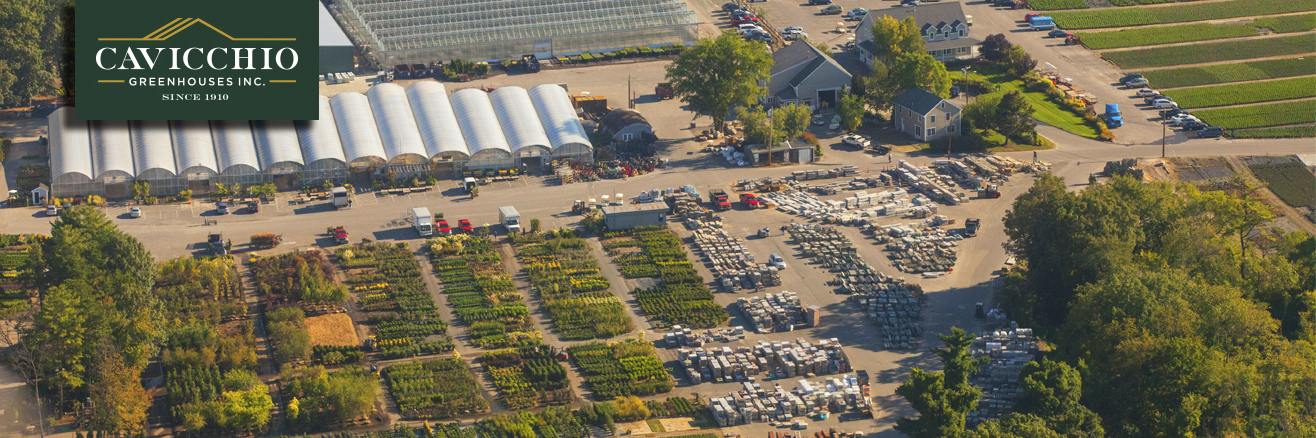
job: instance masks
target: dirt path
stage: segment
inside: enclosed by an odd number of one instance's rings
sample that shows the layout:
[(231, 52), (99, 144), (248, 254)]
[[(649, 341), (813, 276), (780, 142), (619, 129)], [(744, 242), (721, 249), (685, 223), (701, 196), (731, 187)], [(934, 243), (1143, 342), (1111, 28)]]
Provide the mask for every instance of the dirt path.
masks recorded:
[[(1121, 70), (1134, 71), (1147, 71), (1186, 68), (1191, 67), (1198, 67), (1223, 64), (1229, 64), (1270, 60), (1310, 56), (1312, 54), (1287, 54), (1287, 55), (1231, 60), (1210, 62), (1191, 64), (1183, 64), (1167, 66), (1150, 67), (1138, 68), (1134, 69), (1130, 68), (1120, 68)], [(1114, 63), (1102, 57), (1102, 59), (1113, 66), (1116, 65)]]
[(648, 317), (641, 314), (639, 304), (632, 292), (636, 285), (627, 280), (620, 272), (612, 259), (603, 248), (600, 239), (587, 239), (586, 241), (592, 256), (599, 261), (600, 272), (610, 283), (609, 291), (613, 293), (623, 304), (623, 306), (639, 331), (644, 332), (653, 330), (653, 326)]
[(283, 403), (281, 399), (281, 388), (279, 380), (279, 371), (273, 356), (274, 350), (265, 329), (260, 297), (255, 286), (256, 283), (247, 265), (241, 262), (241, 257), (235, 257), (238, 274), (243, 286), (244, 299), (247, 305), (247, 317), (254, 325), (253, 331), (256, 338), (256, 350), (258, 361), (258, 374), (262, 382), (269, 386), (269, 394), (274, 403), (267, 429), (271, 435), (279, 434), (283, 429)]
[[(1273, 33), (1262, 35), (1204, 40), (1138, 46), (1104, 49), (1100, 49), (1101, 53), (1112, 52), (1119, 52), (1153, 48), (1158, 48), (1195, 45), (1207, 43), (1216, 43), (1247, 40), (1253, 40), (1288, 37), (1315, 34), (1316, 31), (1308, 31), (1304, 32), (1282, 33)], [(1291, 57), (1296, 55), (1287, 55)]]
[(1219, 109), (1254, 106), (1268, 104), (1286, 103), (1291, 102), (1296, 102), (1316, 99), (1316, 97), (1304, 97), (1306, 98), (1288, 99), (1260, 102), (1242, 104), (1208, 107), (1186, 108), (1184, 109), (1191, 111), (1213, 109)]
[(1265, 82), (1288, 79), (1316, 76), (1316, 75), (1301, 75), (1303, 76), (1298, 76), (1252, 80), (1220, 83), (1179, 87), (1163, 88), (1157, 88), (1158, 91), (1169, 91), (1192, 88), (1196, 88), (1229, 85)]

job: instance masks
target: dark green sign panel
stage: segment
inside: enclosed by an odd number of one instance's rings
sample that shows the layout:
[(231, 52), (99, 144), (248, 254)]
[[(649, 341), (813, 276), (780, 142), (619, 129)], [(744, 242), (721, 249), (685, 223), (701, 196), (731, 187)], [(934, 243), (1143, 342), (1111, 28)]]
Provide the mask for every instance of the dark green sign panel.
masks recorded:
[(158, 119), (181, 120), (306, 120), (317, 119), (318, 17), (317, 0), (242, 0), (202, 1), (152, 0), (95, 0), (78, 3), (76, 11), (76, 116), (81, 120), (139, 120)]

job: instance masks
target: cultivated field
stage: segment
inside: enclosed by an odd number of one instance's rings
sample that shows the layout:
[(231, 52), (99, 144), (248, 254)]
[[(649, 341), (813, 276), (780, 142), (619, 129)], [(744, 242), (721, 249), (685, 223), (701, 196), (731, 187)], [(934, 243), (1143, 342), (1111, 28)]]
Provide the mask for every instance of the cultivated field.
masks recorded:
[(1303, 101), (1217, 109), (1202, 110), (1192, 113), (1207, 123), (1227, 129), (1231, 129), (1276, 126), (1310, 123), (1316, 123), (1316, 100)]
[(1306, 206), (1316, 208), (1316, 176), (1301, 163), (1296, 161), (1280, 164), (1262, 164), (1249, 166), (1254, 175), (1258, 178), (1267, 183), (1269, 189), (1278, 197), (1286, 203), (1294, 207), (1302, 207)]
[(1303, 57), (1245, 62), (1149, 71), (1142, 73), (1153, 88), (1174, 88), (1269, 79), (1308, 75), (1315, 73), (1312, 59)]
[(1246, 24), (1222, 24), (1200, 23), (1166, 26), (1135, 28), (1101, 32), (1089, 32), (1077, 33), (1082, 39), (1084, 45), (1091, 49), (1109, 49), (1175, 43), (1213, 40), (1217, 39), (1260, 36), (1264, 28), (1279, 33), (1301, 32), (1316, 28), (1316, 14), (1305, 14), (1276, 17), (1264, 17)]
[(337, 313), (306, 318), (305, 323), (312, 345), (319, 346), (360, 346), (351, 318), (346, 313)]
[(1316, 97), (1316, 77), (1296, 78), (1262, 82), (1190, 88), (1168, 91), (1162, 93), (1172, 98), (1183, 109), (1234, 105), (1311, 97)]
[(1189, 4), (1170, 7), (1104, 9), (1089, 11), (1056, 12), (1048, 15), (1054, 18), (1057, 26), (1067, 30), (1104, 28), (1187, 22), (1280, 14), (1311, 11), (1316, 10), (1316, 2), (1305, 0), (1272, 0), (1263, 2), (1248, 0), (1233, 0), (1235, 1)]
[(1190, 46), (1174, 46), (1112, 52), (1104, 52), (1100, 55), (1122, 68), (1136, 68), (1159, 67), (1257, 58), (1308, 53), (1316, 49), (1316, 35), (1309, 34), (1284, 37), (1240, 40), (1199, 44)]
[(1283, 127), (1241, 130), (1234, 131), (1230, 133), (1230, 137), (1235, 138), (1295, 138), (1316, 137), (1316, 126), (1310, 125), (1304, 126)]
[(1030, 7), (1035, 10), (1044, 11), (1070, 9), (1084, 9), (1090, 7), (1082, 0), (1033, 0), (1028, 2)]

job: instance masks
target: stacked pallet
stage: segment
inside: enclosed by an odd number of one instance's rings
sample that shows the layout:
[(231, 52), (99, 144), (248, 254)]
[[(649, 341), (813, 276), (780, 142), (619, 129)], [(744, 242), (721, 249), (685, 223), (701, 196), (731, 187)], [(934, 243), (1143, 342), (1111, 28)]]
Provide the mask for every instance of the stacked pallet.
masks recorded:
[(837, 340), (833, 338), (812, 343), (800, 338), (793, 342), (760, 342), (752, 347), (748, 347), (682, 348), (678, 350), (678, 357), (684, 370), (693, 383), (710, 382), (742, 381), (765, 372), (768, 378), (785, 378), (797, 376), (813, 377), (818, 375), (848, 372), (851, 368), (848, 356)]
[(780, 276), (777, 268), (764, 263), (756, 263), (754, 257), (739, 238), (730, 236), (722, 229), (719, 222), (715, 227), (712, 223), (694, 223), (694, 237), (695, 249), (702, 254), (711, 266), (710, 269), (720, 284), (729, 291), (737, 287), (756, 290), (761, 287), (780, 285)]
[(797, 171), (792, 172), (792, 178), (796, 181), (801, 181), (836, 178), (849, 177), (856, 176), (859, 172), (857, 166), (845, 166), (827, 170), (819, 170)]
[(798, 294), (786, 290), (779, 294), (767, 294), (763, 297), (742, 297), (737, 300), (736, 306), (750, 321), (757, 333), (771, 333), (779, 331), (793, 331), (796, 326), (804, 327), (811, 324), (807, 308), (801, 305)]
[(971, 378), (972, 383), (982, 389), (983, 394), (977, 410), (970, 412), (966, 418), (969, 425), (975, 425), (985, 421), (1002, 417), (1011, 412), (1014, 401), (1023, 393), (1019, 386), (1018, 377), (1024, 366), (1029, 362), (1035, 360), (1038, 350), (1037, 342), (1030, 328), (1019, 328), (1013, 323), (1011, 329), (984, 333), (975, 338), (971, 351), (975, 358), (986, 357), (990, 359), (988, 363), (982, 366)]
[(741, 384), (741, 389), (722, 397), (711, 398), (709, 408), (720, 427), (727, 427), (758, 422), (787, 422), (798, 416), (813, 416), (825, 412), (840, 414), (849, 411), (863, 411), (870, 406), (868, 385), (861, 385), (855, 375), (848, 374), (834, 378), (811, 382), (799, 379), (792, 389), (778, 384), (765, 390), (762, 385), (751, 378)]
[(890, 252), (893, 265), (899, 270), (907, 273), (950, 272), (957, 260), (957, 241), (964, 239), (958, 234), (947, 233), (945, 229), (931, 226), (929, 222), (921, 224), (902, 225), (898, 224), (882, 226), (891, 239), (879, 239), (879, 242), (888, 242), (885, 249)]

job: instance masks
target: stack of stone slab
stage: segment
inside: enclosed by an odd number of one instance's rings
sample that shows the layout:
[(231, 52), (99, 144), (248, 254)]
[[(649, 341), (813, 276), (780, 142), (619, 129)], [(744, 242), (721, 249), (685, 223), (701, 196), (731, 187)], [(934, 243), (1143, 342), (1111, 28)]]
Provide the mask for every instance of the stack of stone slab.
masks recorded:
[(813, 416), (823, 412), (838, 414), (850, 411), (862, 411), (870, 405), (869, 386), (860, 384), (854, 374), (847, 374), (834, 378), (811, 382), (799, 379), (793, 388), (776, 384), (767, 390), (752, 378), (742, 383), (742, 388), (723, 397), (711, 398), (709, 409), (720, 428), (760, 422), (787, 422), (798, 416)]
[(818, 375), (848, 372), (850, 368), (850, 361), (847, 354), (836, 339), (826, 340), (810, 343), (801, 338), (794, 342), (780, 341), (771, 343), (762, 341), (750, 348), (745, 346), (704, 348), (704, 347), (678, 349), (678, 357), (684, 370), (693, 383), (710, 382), (742, 381), (767, 372), (769, 378), (785, 378), (797, 376), (813, 377)]
[(762, 297), (742, 297), (737, 300), (736, 306), (750, 321), (757, 333), (771, 333), (781, 331), (793, 331), (795, 327), (806, 327), (811, 323), (806, 308), (801, 304), (797, 293), (786, 291), (779, 294), (767, 294)]
[(755, 263), (755, 259), (739, 238), (730, 236), (720, 226), (696, 228), (694, 234), (695, 250), (703, 254), (711, 266), (710, 270), (727, 291), (739, 287), (756, 290), (761, 287), (780, 285), (780, 276), (777, 268), (764, 263)]
[(792, 172), (792, 178), (796, 181), (801, 181), (836, 178), (851, 177), (858, 174), (858, 166), (844, 166), (828, 170), (819, 170), (797, 171)]
[(922, 224), (895, 224), (882, 227), (892, 239), (882, 239), (888, 241), (885, 249), (890, 252), (893, 265), (902, 272), (911, 273), (938, 272), (950, 272), (957, 260), (957, 241), (964, 239), (960, 235), (948, 233), (944, 229), (928, 226), (926, 222)]
[(981, 388), (983, 393), (977, 410), (968, 413), (966, 419), (969, 425), (976, 425), (985, 421), (1002, 417), (1011, 412), (1014, 401), (1023, 393), (1019, 386), (1018, 377), (1024, 365), (1036, 358), (1038, 347), (1031, 329), (1018, 327), (1012, 323), (1010, 329), (983, 333), (976, 337), (971, 352), (975, 358), (988, 357), (990, 361), (981, 367), (970, 379), (973, 384)]
[(962, 192), (956, 192), (941, 180), (935, 172), (915, 165), (904, 160), (900, 160), (898, 168), (893, 171), (902, 182), (907, 184), (914, 190), (918, 190), (937, 202), (941, 202), (951, 205), (957, 205), (968, 200), (968, 196)]
[(666, 347), (670, 348), (683, 347), (701, 347), (716, 340), (729, 341), (735, 341), (744, 336), (744, 330), (743, 326), (736, 326), (723, 329), (717, 332), (710, 330), (701, 333), (695, 332), (689, 328), (686, 328), (679, 325), (674, 325), (671, 331), (664, 333), (664, 340)]

